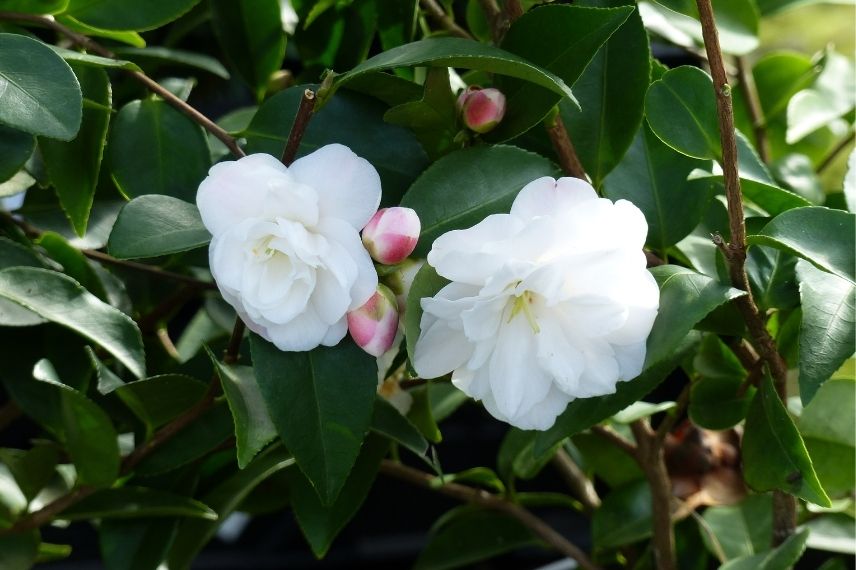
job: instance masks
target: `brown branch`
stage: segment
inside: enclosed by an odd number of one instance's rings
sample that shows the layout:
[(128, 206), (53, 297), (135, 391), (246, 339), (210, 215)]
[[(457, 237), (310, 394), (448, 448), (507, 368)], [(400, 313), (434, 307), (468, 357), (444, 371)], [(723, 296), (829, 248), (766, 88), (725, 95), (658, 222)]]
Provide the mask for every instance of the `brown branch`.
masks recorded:
[[(149, 77), (140, 71), (126, 70), (129, 75), (165, 100), (169, 104), (201, 126), (217, 138), (237, 157), (246, 155), (238, 145), (236, 139), (207, 117)], [(75, 45), (100, 56), (115, 59), (115, 54), (103, 46), (84, 35), (80, 34), (58, 22), (52, 16), (44, 16), (11, 12), (0, 12), (0, 20), (4, 20), (34, 23), (50, 29), (66, 37)]]
[(629, 441), (609, 427), (597, 425), (590, 427), (592, 432), (607, 440), (630, 456), (632, 458), (638, 462), (639, 460), (639, 455), (637, 447), (633, 443)]
[(435, 0), (420, 0), (420, 5), (426, 13), (431, 18), (451, 35), (467, 39), (474, 39), (471, 34), (454, 22), (454, 21)]
[(553, 457), (552, 461), (557, 470), (565, 482), (582, 504), (585, 511), (590, 514), (595, 510), (600, 507), (601, 501), (591, 481), (566, 451), (560, 448)]
[(216, 284), (199, 280), (187, 275), (177, 273), (162, 269), (156, 266), (146, 264), (128, 260), (120, 259), (113, 257), (108, 254), (96, 250), (86, 249), (82, 249), (81, 252), (88, 258), (107, 264), (132, 270), (144, 272), (157, 277), (171, 280), (186, 284), (192, 288), (198, 289), (217, 290)]
[(306, 88), (299, 104), (281, 159), (282, 163), (288, 167), (292, 164), (296, 156), (299, 146), (309, 122), (313, 114), (316, 100), (314, 91)]
[(197, 294), (199, 288), (187, 286), (179, 289), (165, 299), (144, 316), (140, 317), (137, 321), (138, 326), (144, 334), (149, 332), (156, 331), (161, 323), (167, 321), (176, 311)]
[[(747, 293), (735, 300), (760, 355), (768, 364), (780, 398), (786, 402), (786, 379), (787, 367), (765, 325), (764, 319), (754, 301), (745, 268), (746, 254), (746, 239), (742, 197), (737, 166), (737, 154), (731, 94), (714, 18), (711, 0), (696, 0), (699, 12), (705, 47), (709, 62), (715, 90), (720, 136), (723, 149), (722, 166), (725, 177), (725, 185), (732, 242), (721, 247), (728, 262), (732, 284)], [(796, 520), (795, 498), (780, 491), (774, 491), (774, 502), (779, 508), (774, 510), (774, 545), (778, 545), (795, 532)]]
[(747, 103), (747, 107), (752, 124), (755, 141), (759, 156), (764, 163), (769, 163), (770, 159), (770, 147), (766, 131), (766, 122), (751, 69), (748, 66), (748, 62), (744, 56), (738, 56), (736, 59), (737, 75), (739, 82), (738, 86), (743, 94)]
[(569, 135), (560, 114), (557, 112), (550, 122), (545, 124), (546, 130), (559, 160), (560, 166), (565, 174), (587, 181), (587, 177), (584, 169), (579, 159)]
[(817, 168), (817, 173), (820, 174), (828, 168), (834, 163), (838, 155), (850, 145), (854, 142), (854, 138), (856, 138), (856, 131), (851, 131), (849, 135), (843, 139), (830, 151)]
[(667, 436), (677, 422), (685, 413), (689, 404), (691, 389), (691, 383), (688, 382), (683, 388), (676, 401), (676, 407), (668, 412), (657, 428), (652, 445), (661, 448)]
[(223, 356), (223, 362), (226, 364), (233, 364), (237, 362), (239, 358), (240, 347), (246, 327), (243, 321), (238, 317), (236, 317), (235, 323), (226, 349)]
[(491, 36), (495, 44), (499, 45), (508, 27), (508, 23), (496, 0), (478, 0), (487, 20), (491, 30)]
[(525, 508), (486, 491), (455, 483), (447, 483), (437, 486), (435, 476), (390, 460), (384, 460), (381, 465), (381, 472), (423, 488), (440, 493), (458, 500), (476, 505), (512, 516), (523, 524), (546, 543), (563, 554), (577, 561), (581, 568), (588, 570), (598, 570), (598, 566), (578, 547), (570, 542), (542, 520)]
[(504, 5), (504, 10), (505, 16), (508, 22), (512, 23), (524, 14), (524, 10), (520, 1), (521, 0), (505, 0)]

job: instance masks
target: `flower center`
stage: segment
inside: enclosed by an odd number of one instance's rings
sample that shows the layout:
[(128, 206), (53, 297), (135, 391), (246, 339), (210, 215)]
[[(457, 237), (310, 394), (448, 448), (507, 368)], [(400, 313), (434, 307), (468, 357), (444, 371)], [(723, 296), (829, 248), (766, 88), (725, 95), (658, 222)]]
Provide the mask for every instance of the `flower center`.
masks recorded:
[(537, 335), (540, 331), (540, 327), (534, 314), (532, 306), (535, 300), (535, 294), (527, 290), (515, 297), (512, 307), (508, 322), (511, 322), (518, 314), (522, 312), (533, 331)]

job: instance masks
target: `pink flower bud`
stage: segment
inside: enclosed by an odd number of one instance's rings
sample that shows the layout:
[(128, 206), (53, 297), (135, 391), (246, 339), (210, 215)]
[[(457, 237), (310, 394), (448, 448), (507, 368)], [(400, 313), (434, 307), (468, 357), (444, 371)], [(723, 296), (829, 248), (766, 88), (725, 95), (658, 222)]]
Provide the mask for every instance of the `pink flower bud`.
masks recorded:
[(483, 89), (471, 86), (466, 89), (459, 97), (457, 103), (465, 124), (470, 129), (478, 133), (485, 133), (493, 129), (502, 119), (505, 113), (506, 101), (505, 96), (498, 90), (494, 88), (487, 88)]
[(407, 258), (416, 246), (421, 227), (420, 221), (415, 211), (409, 208), (400, 207), (382, 208), (376, 212), (362, 231), (362, 240), (364, 245), (373, 259), (381, 264), (392, 265), (400, 262)]
[(378, 289), (370, 299), (359, 308), (347, 314), (348, 329), (355, 342), (365, 351), (375, 357), (379, 357), (390, 349), (395, 339), (398, 326), (398, 314), (395, 296), (385, 285), (378, 285)]

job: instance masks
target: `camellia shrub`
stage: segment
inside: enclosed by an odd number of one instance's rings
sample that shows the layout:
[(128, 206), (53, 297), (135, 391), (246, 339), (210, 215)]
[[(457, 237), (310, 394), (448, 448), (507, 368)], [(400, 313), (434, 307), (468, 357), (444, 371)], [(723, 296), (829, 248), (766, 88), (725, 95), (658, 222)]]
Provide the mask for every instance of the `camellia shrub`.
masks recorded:
[[(0, 0), (0, 569), (17, 570), (75, 555), (67, 524), (95, 529), (105, 569), (187, 569), (232, 514), (291, 510), (313, 554), (323, 558), (373, 489), (382, 496), (386, 478), (460, 502), (428, 531), (416, 568), (453, 568), (532, 547), (585, 568), (737, 569), (846, 568), (854, 551), (854, 401), (854, 228), (856, 160), (851, 154), (856, 96), (853, 62), (832, 47), (815, 54), (760, 49), (759, 25), (802, 2), (791, 0), (529, 0), (172, 0)], [(495, 462), (448, 468), (441, 439), (448, 417), (465, 413), (504, 431)], [(588, 522), (570, 534), (562, 518)], [(545, 484), (550, 470), (567, 486)]]

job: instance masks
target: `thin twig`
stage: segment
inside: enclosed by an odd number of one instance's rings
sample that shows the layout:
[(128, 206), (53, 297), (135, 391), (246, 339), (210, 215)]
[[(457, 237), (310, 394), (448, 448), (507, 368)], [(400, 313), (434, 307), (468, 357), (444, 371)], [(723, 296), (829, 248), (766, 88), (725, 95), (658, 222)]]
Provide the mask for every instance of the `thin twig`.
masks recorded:
[[(735, 300), (760, 355), (767, 362), (779, 396), (784, 403), (787, 397), (786, 377), (787, 367), (776, 346), (775, 341), (766, 329), (764, 319), (754, 301), (745, 268), (746, 254), (746, 235), (741, 191), (737, 165), (737, 154), (731, 94), (714, 18), (711, 0), (696, 0), (701, 22), (705, 48), (710, 66), (715, 90), (721, 142), (723, 150), (722, 165), (724, 175), (732, 242), (726, 245), (717, 244), (723, 251), (728, 262), (732, 284), (747, 293)], [(774, 545), (778, 545), (794, 533), (796, 524), (795, 498), (780, 491), (774, 491)]]
[(437, 492), (462, 501), (474, 504), (512, 516), (523, 524), (546, 543), (563, 554), (577, 561), (580, 567), (589, 570), (598, 570), (598, 566), (578, 547), (570, 542), (542, 520), (523, 507), (486, 491), (455, 483), (436, 484), (436, 477), (428, 473), (385, 459), (381, 465), (381, 472), (423, 488)]
[(496, 0), (478, 0), (487, 20), (491, 30), (491, 36), (494, 42), (497, 46), (501, 41), (508, 26), (503, 13)]
[(856, 138), (856, 131), (851, 131), (849, 135), (843, 139), (830, 151), (817, 168), (817, 173), (821, 174), (834, 163), (838, 155), (850, 145), (854, 142), (854, 138)]
[[(217, 138), (237, 157), (241, 157), (245, 155), (244, 151), (240, 148), (235, 138), (207, 117), (149, 77), (140, 71), (127, 70), (127, 73), (162, 98), (169, 104), (200, 125)], [(84, 35), (80, 34), (58, 22), (53, 17), (11, 12), (0, 12), (0, 20), (29, 22), (41, 25), (67, 37), (73, 44), (99, 56), (115, 59), (115, 54), (103, 46)]]
[(420, 0), (420, 5), (427, 14), (444, 29), (452, 35), (467, 39), (474, 39), (471, 34), (459, 26), (454, 21), (435, 0)]
[(547, 133), (559, 160), (560, 166), (565, 174), (587, 181), (587, 176), (574, 147), (560, 114), (557, 112), (550, 122), (545, 125)]
[(569, 454), (565, 450), (560, 448), (555, 454), (552, 459), (553, 464), (568, 486), (583, 505), (585, 512), (590, 513), (600, 507), (601, 501), (596, 491), (592, 482), (580, 468)]
[(185, 286), (179, 289), (156, 306), (149, 312), (137, 320), (138, 327), (144, 334), (158, 329), (162, 322), (168, 321), (171, 316), (188, 301), (194, 297), (199, 291), (198, 287)]
[(196, 289), (217, 290), (216, 284), (199, 280), (190, 276), (173, 272), (151, 265), (113, 257), (108, 254), (96, 250), (86, 249), (82, 249), (81, 252), (88, 258), (107, 264), (128, 269), (147, 273), (157, 277), (171, 280), (182, 283)]
[(654, 438), (653, 445), (661, 448), (667, 436), (671, 431), (674, 426), (683, 416), (689, 404), (691, 389), (691, 383), (688, 382), (683, 388), (676, 401), (676, 405), (674, 409), (669, 411), (658, 426)]
[(226, 364), (235, 364), (239, 359), (240, 347), (246, 327), (243, 321), (237, 316), (231, 334), (229, 342), (223, 356), (223, 362)]
[(737, 56), (736, 61), (737, 75), (739, 82), (738, 86), (743, 94), (747, 103), (747, 107), (752, 124), (756, 146), (759, 156), (764, 163), (769, 163), (770, 159), (770, 147), (766, 131), (766, 122), (751, 69), (748, 66), (748, 62), (744, 56)]
[(610, 428), (605, 426), (595, 425), (590, 428), (592, 432), (606, 439), (612, 443), (617, 447), (626, 453), (632, 458), (638, 462), (639, 460), (639, 455), (637, 447), (631, 442)]
[(292, 164), (296, 156), (301, 141), (313, 113), (316, 99), (315, 94), (312, 90), (306, 89), (300, 101), (281, 160), (284, 165), (289, 166)]

